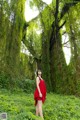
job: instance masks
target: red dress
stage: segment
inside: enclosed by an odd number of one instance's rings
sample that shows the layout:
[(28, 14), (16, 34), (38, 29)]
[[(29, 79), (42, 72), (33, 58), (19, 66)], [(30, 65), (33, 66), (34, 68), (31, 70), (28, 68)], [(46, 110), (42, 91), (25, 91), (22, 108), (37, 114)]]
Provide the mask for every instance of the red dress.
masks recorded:
[(43, 104), (45, 102), (46, 96), (46, 86), (45, 81), (39, 78), (40, 80), (39, 87), (42, 94), (42, 97), (39, 96), (39, 93), (37, 87), (34, 93), (34, 95), (35, 105), (36, 105), (38, 100), (42, 100)]

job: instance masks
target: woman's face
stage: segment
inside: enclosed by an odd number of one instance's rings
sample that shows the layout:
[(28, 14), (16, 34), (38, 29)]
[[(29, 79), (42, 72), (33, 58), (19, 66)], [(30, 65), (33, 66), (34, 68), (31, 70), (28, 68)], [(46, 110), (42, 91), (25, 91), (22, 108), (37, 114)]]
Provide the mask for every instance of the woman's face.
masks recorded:
[(41, 76), (42, 72), (40, 71), (38, 71), (38, 75)]

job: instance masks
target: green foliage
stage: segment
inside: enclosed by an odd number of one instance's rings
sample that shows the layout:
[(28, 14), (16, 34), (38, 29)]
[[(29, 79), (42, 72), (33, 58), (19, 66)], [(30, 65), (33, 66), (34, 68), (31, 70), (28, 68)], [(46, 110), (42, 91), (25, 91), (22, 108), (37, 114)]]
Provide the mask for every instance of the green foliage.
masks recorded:
[(34, 79), (34, 75), (35, 67), (36, 66), (35, 63), (33, 56), (29, 56), (23, 53), (21, 53), (20, 57), (19, 70), (18, 74), (24, 78)]
[(27, 79), (19, 81), (19, 88), (21, 88), (24, 92), (28, 93), (32, 93), (34, 90), (36, 86), (34, 85), (36, 84), (34, 80)]
[(7, 89), (13, 91), (23, 91), (27, 93), (32, 93), (34, 90), (36, 86), (34, 85), (36, 85), (35, 80), (25, 79), (27, 78), (23, 79), (25, 78), (21, 79), (17, 78), (19, 79), (13, 78), (9, 75), (4, 74), (0, 74), (0, 89)]
[[(35, 110), (33, 94), (27, 94), (23, 92), (12, 93), (11, 91), (8, 91), (4, 89), (3, 88), (0, 92), (0, 113), (5, 112), (7, 113), (8, 120), (36, 120), (36, 119), (41, 120), (41, 119), (39, 116), (38, 119), (35, 115)], [(79, 120), (80, 118), (80, 99), (75, 97), (76, 96), (65, 96), (49, 93), (48, 95), (47, 93), (47, 98), (45, 104), (44, 102), (43, 108), (44, 120)]]
[(17, 119), (22, 120), (35, 120), (36, 116), (32, 113), (34, 113), (34, 108), (31, 106), (34, 106), (33, 99), (33, 98), (32, 94), (28, 95), (29, 94), (26, 95), (25, 93), (21, 93), (17, 94), (19, 93), (16, 94), (11, 92), (9, 92), (4, 89), (3, 89), (1, 93), (0, 91), (1, 96), (0, 97), (0, 113), (4, 111), (5, 112), (6, 112), (8, 116), (8, 120), (19, 120)]
[[(48, 120), (70, 120), (68, 119), (73, 120), (79, 120), (80, 115), (79, 114), (79, 110), (80, 112), (79, 106), (78, 106), (80, 102), (77, 100), (80, 100), (73, 96), (64, 96), (50, 94), (48, 95), (49, 99), (47, 101), (46, 106), (45, 104), (44, 109), (45, 119)], [(52, 95), (52, 97), (50, 96)]]
[(1, 72), (0, 77), (0, 88), (12, 89), (17, 86), (16, 84), (16, 80), (12, 79), (10, 75), (2, 74)]
[(37, 33), (39, 32), (37, 31), (41, 32), (41, 31), (38, 24), (40, 24), (39, 21), (40, 23), (39, 18), (36, 23), (35, 25), (35, 21), (31, 23), (30, 24), (27, 30), (26, 39), (24, 41), (25, 44), (31, 54), (32, 54), (35, 60), (35, 58), (39, 59), (41, 55), (41, 46), (42, 48), (41, 41), (41, 35)]

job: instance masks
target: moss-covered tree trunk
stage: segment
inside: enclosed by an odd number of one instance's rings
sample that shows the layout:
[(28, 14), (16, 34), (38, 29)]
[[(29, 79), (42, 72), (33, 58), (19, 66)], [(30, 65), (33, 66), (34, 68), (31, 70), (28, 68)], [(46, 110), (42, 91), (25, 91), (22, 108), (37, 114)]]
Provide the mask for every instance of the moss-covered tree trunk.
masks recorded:
[(73, 78), (71, 83), (70, 81), (72, 89), (72, 93), (76, 94), (79, 93), (80, 93), (80, 88), (79, 90), (80, 84), (80, 78), (79, 80), (80, 75), (79, 72), (80, 74), (79, 64), (80, 66), (79, 61), (79, 57), (78, 48), (76, 40), (77, 39), (76, 36), (75, 22), (74, 20), (75, 19), (71, 20), (71, 15), (72, 17), (73, 18), (73, 13), (71, 10), (70, 15), (68, 12), (69, 21), (70, 35), (69, 34), (71, 46), (71, 61), (70, 66), (72, 69), (72, 74), (73, 72), (72, 76)]
[[(9, 28), (9, 15), (7, 14), (9, 14), (8, 11), (9, 10), (6, 10), (6, 7), (9, 7), (6, 1), (0, 1), (0, 72), (3, 72), (4, 71), (5, 63), (5, 48), (6, 44), (7, 32)], [(6, 12), (4, 13), (5, 10)]]
[[(68, 87), (66, 85), (66, 62), (64, 56), (64, 54), (62, 48), (61, 37), (59, 29), (58, 12), (59, 14), (59, 0), (56, 0), (56, 7), (55, 18), (55, 22), (53, 22), (52, 28), (52, 32), (50, 40), (50, 67), (51, 79), (53, 90), (54, 91), (60, 93), (62, 92), (63, 94), (66, 90), (66, 87)], [(65, 87), (62, 86), (65, 86)]]
[(47, 86), (47, 90), (50, 91), (52, 90), (51, 82), (50, 75), (50, 60), (49, 47), (49, 38), (47, 37), (46, 39), (46, 37), (44, 34), (45, 37), (42, 38), (42, 68), (43, 78), (45, 79)]
[(52, 49), (50, 53), (50, 57), (51, 55), (50, 60), (50, 64), (51, 76), (51, 80), (54, 93), (55, 92), (60, 93), (64, 93), (68, 92), (66, 93), (70, 92), (68, 90), (68, 84), (67, 71), (67, 67), (66, 62), (64, 56), (63, 49), (62, 51), (61, 39), (60, 35), (58, 32), (58, 36), (56, 40), (57, 40), (54, 44)]
[[(20, 57), (20, 49), (22, 37), (22, 33), (24, 24), (24, 6), (25, 0), (21, 0), (23, 1), (10, 1), (12, 2), (11, 13), (11, 20), (10, 20), (11, 22), (9, 24), (10, 28), (9, 26), (8, 33), (6, 39), (5, 55), (5, 64), (6, 62), (5, 70), (9, 75), (13, 76), (17, 75), (18, 78), (19, 69)], [(16, 4), (13, 3), (16, 2)]]

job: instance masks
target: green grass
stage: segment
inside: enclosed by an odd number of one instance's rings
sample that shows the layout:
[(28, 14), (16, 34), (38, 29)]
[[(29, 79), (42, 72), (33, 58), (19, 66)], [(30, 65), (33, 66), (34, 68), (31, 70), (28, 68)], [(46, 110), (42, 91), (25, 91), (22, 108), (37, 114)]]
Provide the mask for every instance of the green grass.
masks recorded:
[[(8, 120), (36, 120), (35, 113), (35, 109), (33, 97), (33, 94), (27, 94), (23, 92), (18, 92), (18, 93), (13, 92), (13, 93), (9, 91), (5, 90), (0, 90), (0, 113), (5, 112), (7, 112)], [(52, 94), (47, 94), (47, 98), (45, 104), (44, 103), (43, 108), (44, 116), (45, 120), (80, 120), (80, 99), (75, 97), (76, 96), (66, 96), (54, 94), (50, 93)], [(39, 118), (37, 119), (39, 120)]]

